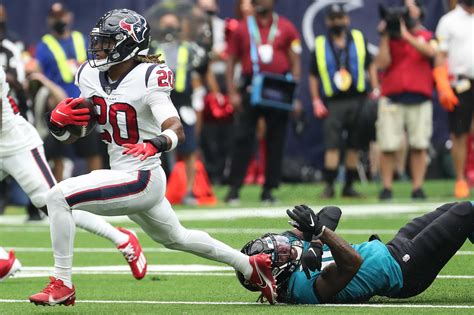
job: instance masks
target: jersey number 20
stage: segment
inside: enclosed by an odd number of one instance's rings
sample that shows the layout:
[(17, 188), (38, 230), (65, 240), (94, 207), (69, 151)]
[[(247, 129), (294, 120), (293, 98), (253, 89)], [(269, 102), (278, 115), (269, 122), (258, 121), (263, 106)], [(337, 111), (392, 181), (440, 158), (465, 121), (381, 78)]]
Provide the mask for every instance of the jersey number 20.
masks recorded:
[[(138, 142), (139, 136), (136, 110), (134, 107), (126, 103), (115, 103), (109, 106), (108, 118), (109, 122), (112, 127), (112, 136), (108, 131), (104, 130), (101, 134), (101, 139), (108, 142), (112, 142), (112, 138), (116, 144), (121, 145), (127, 143), (134, 144)], [(98, 118), (98, 123), (104, 126), (107, 122), (107, 105), (105, 100), (103, 97), (93, 96), (92, 100), (94, 104), (99, 107)], [(119, 126), (118, 117), (121, 113), (125, 118), (125, 126), (126, 130), (122, 133)]]

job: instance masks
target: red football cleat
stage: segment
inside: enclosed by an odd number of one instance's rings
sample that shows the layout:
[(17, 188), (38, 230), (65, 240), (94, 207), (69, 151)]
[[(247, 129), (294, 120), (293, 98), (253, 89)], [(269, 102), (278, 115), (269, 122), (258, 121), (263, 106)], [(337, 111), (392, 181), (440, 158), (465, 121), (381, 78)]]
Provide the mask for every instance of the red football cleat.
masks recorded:
[(270, 255), (266, 254), (259, 254), (248, 257), (253, 270), (251, 277), (249, 280), (252, 284), (256, 285), (262, 293), (264, 297), (268, 300), (270, 304), (275, 304), (276, 298), (277, 297), (276, 290), (276, 283), (274, 278), (272, 274), (271, 261)]
[(36, 305), (50, 306), (59, 305), (63, 305), (67, 306), (70, 305), (74, 305), (75, 301), (75, 287), (71, 288), (66, 287), (62, 280), (50, 277), (50, 282), (45, 289), (44, 289), (39, 293), (30, 296), (29, 300)]
[(6, 279), (21, 269), (21, 265), (18, 259), (16, 259), (15, 255), (13, 250), (10, 250), (8, 259), (0, 259), (0, 282)]
[(129, 235), (129, 241), (123, 244), (118, 246), (119, 251), (121, 251), (130, 266), (133, 276), (138, 280), (139, 280), (145, 277), (147, 270), (147, 263), (146, 258), (143, 252), (140, 244), (134, 232), (121, 227), (117, 227), (117, 229), (124, 233)]

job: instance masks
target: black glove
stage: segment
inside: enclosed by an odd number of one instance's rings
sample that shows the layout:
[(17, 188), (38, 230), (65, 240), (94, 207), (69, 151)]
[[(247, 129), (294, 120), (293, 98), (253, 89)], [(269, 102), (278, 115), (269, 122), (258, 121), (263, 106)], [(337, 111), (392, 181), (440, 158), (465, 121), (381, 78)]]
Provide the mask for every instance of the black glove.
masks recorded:
[(312, 243), (310, 248), (305, 252), (302, 254), (301, 261), (302, 268), (308, 280), (310, 279), (310, 271), (321, 270), (322, 262), (322, 256), (323, 252), (321, 243), (317, 242), (319, 243)]
[(312, 209), (305, 205), (298, 205), (294, 209), (286, 211), (288, 215), (293, 221), (289, 221), (290, 225), (291, 225), (304, 233), (304, 238), (307, 242), (309, 235), (309, 242), (312, 239), (317, 239), (321, 236), (324, 231), (325, 227), (321, 222), (320, 224), (319, 218)]
[(341, 209), (339, 207), (333, 206), (326, 206), (317, 213), (320, 223), (328, 228), (333, 231), (336, 231), (336, 229), (340, 220), (342, 213)]

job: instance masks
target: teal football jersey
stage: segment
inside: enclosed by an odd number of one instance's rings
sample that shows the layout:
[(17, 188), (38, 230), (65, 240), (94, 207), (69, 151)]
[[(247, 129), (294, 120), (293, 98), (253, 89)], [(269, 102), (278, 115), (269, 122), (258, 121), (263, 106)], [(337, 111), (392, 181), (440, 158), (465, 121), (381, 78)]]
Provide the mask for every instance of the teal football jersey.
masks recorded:
[[(402, 272), (398, 263), (392, 256), (385, 245), (379, 241), (375, 241), (367, 242), (351, 246), (363, 257), (363, 262), (358, 272), (347, 286), (336, 295), (335, 302), (346, 303), (351, 303), (365, 301), (376, 295), (387, 296), (394, 296), (403, 287), (403, 277)], [(319, 304), (318, 299), (313, 290), (313, 284), (320, 275), (320, 271), (311, 272), (311, 279), (307, 279), (301, 268), (292, 274), (288, 287), (288, 295), (291, 303), (302, 304)], [(322, 269), (334, 262), (332, 255), (327, 246), (324, 246)]]

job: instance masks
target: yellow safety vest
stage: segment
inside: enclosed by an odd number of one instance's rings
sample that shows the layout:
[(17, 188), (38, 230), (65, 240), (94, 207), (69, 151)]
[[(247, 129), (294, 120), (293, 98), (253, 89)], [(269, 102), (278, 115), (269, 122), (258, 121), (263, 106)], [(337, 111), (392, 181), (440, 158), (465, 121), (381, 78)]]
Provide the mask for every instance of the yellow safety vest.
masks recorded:
[[(332, 78), (330, 76), (326, 60), (326, 36), (321, 35), (316, 37), (315, 42), (315, 50), (317, 62), (318, 69), (324, 92), (327, 97), (330, 97), (334, 95), (333, 88), (331, 82)], [(364, 92), (366, 88), (365, 75), (365, 66), (366, 50), (364, 38), (362, 32), (358, 30), (354, 29), (351, 32), (357, 55), (358, 62), (357, 63), (358, 71), (358, 75), (356, 88), (358, 92)]]
[[(188, 66), (189, 54), (188, 46), (186, 42), (184, 42), (179, 46), (178, 51), (177, 60), (177, 64), (175, 72), (175, 92), (181, 93), (185, 91), (186, 87), (186, 79)], [(166, 57), (163, 50), (161, 48), (157, 48), (155, 54), (160, 54), (166, 62)]]
[[(74, 74), (69, 66), (67, 58), (63, 48), (55, 37), (50, 34), (47, 34), (42, 37), (42, 42), (46, 45), (53, 55), (57, 65), (63, 81), (66, 83), (72, 83), (74, 79)], [(84, 38), (80, 32), (73, 30), (71, 34), (76, 55), (76, 59), (79, 63), (83, 63), (87, 59), (87, 55)]]

